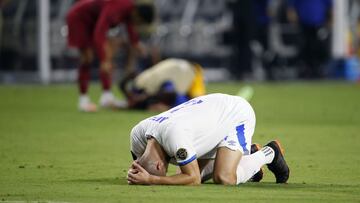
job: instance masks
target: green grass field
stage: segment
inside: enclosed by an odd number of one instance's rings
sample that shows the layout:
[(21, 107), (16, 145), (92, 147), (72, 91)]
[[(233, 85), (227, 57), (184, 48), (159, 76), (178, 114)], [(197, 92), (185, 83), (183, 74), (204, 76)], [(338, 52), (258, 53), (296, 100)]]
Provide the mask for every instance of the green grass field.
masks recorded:
[[(146, 202), (247, 202), (360, 202), (360, 85), (340, 82), (322, 82), (320, 83), (282, 83), (266, 84), (259, 83), (251, 84), (256, 92), (251, 102), (257, 115), (257, 125), (253, 141), (263, 144), (274, 138), (280, 139), (286, 151), (285, 155), (291, 170), (289, 184), (283, 185), (274, 184), (274, 177), (267, 169), (263, 183), (250, 183), (238, 186), (221, 186), (210, 183), (199, 186), (128, 186), (125, 177), (131, 158), (129, 152), (129, 132), (136, 123), (153, 114), (148, 112), (134, 111), (126, 111), (116, 112), (105, 110), (92, 114), (77, 112), (77, 93), (74, 85), (33, 86), (29, 85), (11, 86), (0, 86), (0, 202)], [(208, 88), (209, 92), (220, 92), (234, 94), (245, 84), (239, 83), (228, 83), (224, 84), (209, 84)], [(92, 98), (97, 100), (100, 92), (98, 85), (94, 84), (92, 88)]]

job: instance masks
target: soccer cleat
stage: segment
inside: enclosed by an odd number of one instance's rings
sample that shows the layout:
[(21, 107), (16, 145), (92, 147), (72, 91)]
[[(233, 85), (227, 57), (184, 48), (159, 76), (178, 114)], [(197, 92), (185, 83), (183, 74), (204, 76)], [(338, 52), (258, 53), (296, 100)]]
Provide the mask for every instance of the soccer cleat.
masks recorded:
[(97, 110), (97, 106), (93, 103), (90, 101), (89, 97), (88, 97), (84, 95), (80, 96), (78, 108), (79, 108), (79, 111), (86, 112), (96, 112)]
[(275, 153), (273, 161), (269, 164), (267, 164), (269, 170), (275, 175), (276, 179), (276, 183), (286, 183), (289, 177), (290, 171), (290, 170), (284, 158), (284, 150), (281, 146), (280, 142), (276, 140), (274, 141), (272, 141), (265, 145), (273, 149)]
[[(260, 182), (262, 180), (264, 172), (262, 168), (260, 168), (260, 170), (255, 174), (253, 176), (250, 180), (250, 182)], [(252, 144), (251, 147), (251, 154), (252, 154), (256, 152), (261, 149), (261, 146), (259, 144), (255, 143), (256, 144)]]
[(99, 103), (101, 107), (106, 108), (110, 108), (115, 109), (124, 108), (127, 104), (126, 102), (118, 100), (111, 92), (105, 92), (101, 95)]

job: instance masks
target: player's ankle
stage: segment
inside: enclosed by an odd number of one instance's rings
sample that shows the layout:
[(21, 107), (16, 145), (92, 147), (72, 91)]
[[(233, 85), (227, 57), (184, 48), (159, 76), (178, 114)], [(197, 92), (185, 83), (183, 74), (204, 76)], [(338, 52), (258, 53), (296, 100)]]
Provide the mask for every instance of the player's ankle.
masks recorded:
[(265, 158), (265, 160), (266, 164), (270, 164), (273, 161), (275, 154), (274, 150), (270, 147), (268, 146), (264, 146), (260, 151), (264, 154)]

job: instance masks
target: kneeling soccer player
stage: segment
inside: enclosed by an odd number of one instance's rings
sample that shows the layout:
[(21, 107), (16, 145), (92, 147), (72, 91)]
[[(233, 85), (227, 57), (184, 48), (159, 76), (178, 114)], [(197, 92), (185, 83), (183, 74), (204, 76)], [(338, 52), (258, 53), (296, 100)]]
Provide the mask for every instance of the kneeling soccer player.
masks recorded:
[[(278, 141), (272, 141), (251, 155), (251, 143), (255, 125), (255, 114), (250, 104), (245, 100), (239, 97), (223, 94), (211, 94), (195, 98), (158, 115), (143, 120), (132, 129), (130, 138), (132, 155), (135, 161), (131, 164), (127, 178), (129, 184), (138, 184), (195, 185), (200, 184), (202, 179), (204, 180), (206, 175), (211, 174), (214, 182), (218, 184), (233, 185), (246, 182), (259, 172), (262, 166), (266, 164), (275, 175), (277, 183), (286, 183), (289, 177), (289, 170), (282, 153), (282, 149)], [(169, 162), (180, 167), (181, 173), (170, 176), (166, 176)]]
[(201, 66), (195, 63), (183, 59), (171, 58), (160, 62), (142, 72), (137, 75), (133, 74), (125, 78), (120, 84), (120, 88), (127, 99), (126, 105), (123, 107), (130, 109), (144, 109), (156, 111), (164, 111), (198, 96), (201, 96), (205, 94), (205, 85), (203, 79), (203, 71)]

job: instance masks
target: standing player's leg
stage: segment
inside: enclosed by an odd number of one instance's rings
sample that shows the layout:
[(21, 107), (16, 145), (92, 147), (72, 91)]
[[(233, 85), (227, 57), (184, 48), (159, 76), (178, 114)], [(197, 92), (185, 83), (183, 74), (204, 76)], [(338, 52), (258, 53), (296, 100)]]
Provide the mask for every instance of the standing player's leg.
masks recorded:
[(78, 83), (80, 95), (79, 102), (79, 110), (87, 112), (95, 112), (97, 109), (96, 104), (92, 103), (87, 93), (88, 93), (89, 84), (90, 78), (90, 70), (92, 62), (94, 57), (93, 50), (90, 48), (85, 48), (80, 50), (80, 65), (78, 71)]
[(79, 111), (92, 112), (96, 111), (96, 105), (91, 102), (87, 94), (90, 78), (90, 69), (94, 56), (93, 50), (91, 49), (92, 45), (92, 41), (91, 26), (88, 26), (85, 21), (84, 23), (77, 13), (76, 9), (70, 9), (66, 17), (66, 20), (68, 28), (68, 39), (67, 37), (69, 47), (76, 48), (80, 53), (80, 57), (78, 71), (78, 84), (80, 95), (78, 108), (79, 107)]
[(102, 94), (99, 101), (101, 107), (108, 108), (116, 108), (121, 107), (123, 106), (122, 102), (117, 99), (116, 98), (111, 91), (112, 81), (113, 64), (112, 61), (115, 50), (114, 49), (109, 41), (108, 40), (105, 44), (105, 50), (107, 58), (105, 62), (101, 62), (99, 72), (100, 79), (102, 87)]

